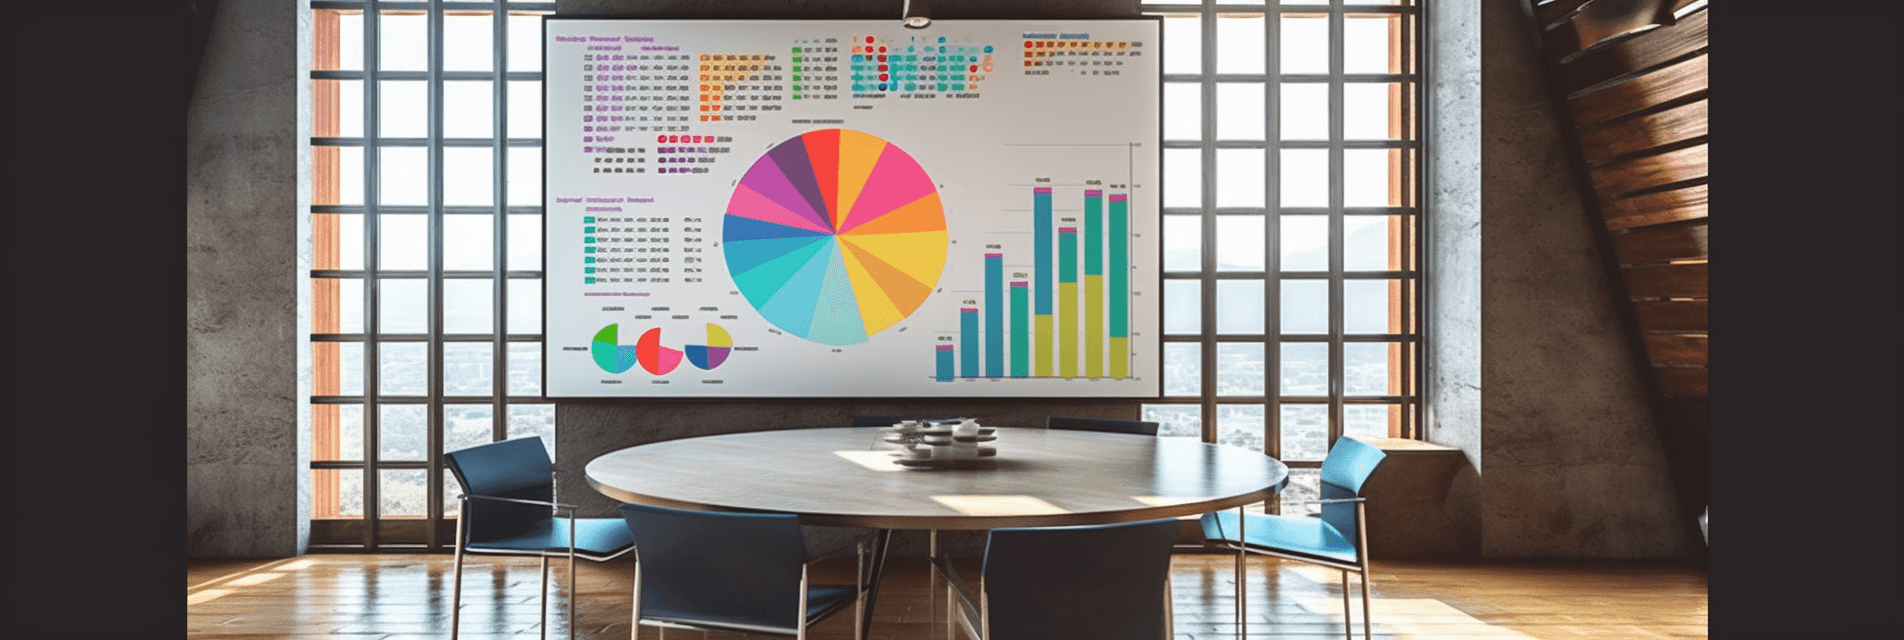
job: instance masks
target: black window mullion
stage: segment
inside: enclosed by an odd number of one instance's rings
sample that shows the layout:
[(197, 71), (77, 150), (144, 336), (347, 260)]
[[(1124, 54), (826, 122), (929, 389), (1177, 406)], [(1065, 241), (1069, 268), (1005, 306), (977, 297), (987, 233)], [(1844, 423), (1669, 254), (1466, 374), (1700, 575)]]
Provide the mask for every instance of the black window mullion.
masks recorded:
[(1420, 249), (1425, 246), (1425, 193), (1426, 163), (1420, 144), (1425, 137), (1422, 80), (1423, 60), (1417, 51), (1426, 52), (1419, 44), (1424, 22), (1424, 13), (1417, 11), (1402, 14), (1399, 18), (1401, 27), (1399, 56), (1402, 62), (1400, 69), (1418, 80), (1402, 83), (1402, 136), (1417, 143), (1416, 152), (1403, 155), (1403, 178), (1407, 183), (1408, 205), (1417, 211), (1402, 227), (1401, 239), (1404, 267), (1416, 275), (1403, 281), (1404, 308), (1408, 310), (1403, 331), (1417, 337), (1404, 347), (1401, 376), (1404, 401), (1398, 436), (1417, 440), (1424, 437), (1421, 428), (1421, 387), (1426, 367), (1423, 352), (1426, 317), (1423, 302), (1427, 274)]
[(1345, 224), (1343, 213), (1346, 197), (1345, 122), (1344, 74), (1346, 41), (1345, 16), (1342, 0), (1331, 0), (1328, 22), (1328, 141), (1329, 188), (1328, 241), (1329, 334), (1327, 388), (1328, 402), (1325, 448), (1332, 447), (1342, 432), (1345, 410), (1342, 399), (1346, 391), (1344, 334), (1346, 301), (1344, 276)]
[(493, 332), (492, 367), (493, 374), (491, 440), (498, 441), (506, 438), (508, 379), (507, 308), (509, 291), (505, 249), (508, 245), (507, 206), (508, 147), (506, 140), (508, 84), (507, 76), (508, 16), (505, 0), (495, 0), (492, 25), (493, 31), (492, 65), (495, 76), (492, 108), (493, 190), (492, 265), (494, 276), (492, 299)]
[(376, 548), (378, 537), (377, 525), (380, 504), (376, 470), (380, 447), (380, 381), (378, 376), (380, 353), (379, 299), (382, 280), (380, 276), (380, 169), (381, 152), (379, 106), (381, 98), (380, 67), (381, 13), (372, 1), (364, 13), (364, 62), (366, 78), (363, 92), (365, 99), (364, 204), (365, 265), (369, 276), (364, 287), (365, 302), (364, 385), (362, 481), (363, 493), (363, 543), (366, 549)]
[(429, 157), (427, 168), (429, 214), (427, 260), (429, 275), (427, 287), (429, 313), (426, 375), (426, 458), (429, 462), (425, 480), (425, 521), (429, 523), (425, 535), (425, 544), (432, 549), (438, 548), (437, 525), (441, 520), (442, 491), (436, 469), (442, 457), (444, 442), (444, 408), (442, 400), (446, 382), (444, 372), (444, 266), (445, 224), (443, 206), (446, 191), (443, 167), (445, 149), (441, 143), (444, 137), (444, 80), (443, 76), (445, 17), (438, 1), (432, 0), (427, 15), (428, 90), (426, 96), (428, 113)]
[[(1266, 168), (1269, 174), (1266, 178), (1265, 251), (1265, 300), (1266, 306), (1264, 354), (1265, 388), (1264, 423), (1265, 453), (1281, 459), (1281, 357), (1280, 241), (1281, 231), (1280, 174), (1281, 164), (1280, 99), (1281, 71), (1280, 66), (1281, 0), (1270, 0), (1265, 22), (1265, 108)], [(1273, 513), (1278, 506), (1268, 506)]]
[(1199, 21), (1201, 43), (1199, 76), (1201, 133), (1199, 154), (1201, 187), (1200, 196), (1200, 225), (1202, 237), (1200, 292), (1200, 335), (1199, 344), (1202, 441), (1214, 443), (1218, 440), (1218, 407), (1216, 403), (1216, 294), (1215, 279), (1211, 277), (1216, 271), (1215, 161), (1216, 117), (1216, 13), (1210, 6), (1204, 6)]

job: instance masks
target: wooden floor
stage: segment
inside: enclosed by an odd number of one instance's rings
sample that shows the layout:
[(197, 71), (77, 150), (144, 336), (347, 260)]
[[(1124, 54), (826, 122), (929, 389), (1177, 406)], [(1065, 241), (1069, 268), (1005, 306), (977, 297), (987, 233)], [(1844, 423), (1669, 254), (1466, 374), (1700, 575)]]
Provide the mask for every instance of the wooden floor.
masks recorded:
[[(1686, 567), (1637, 563), (1519, 563), (1445, 564), (1391, 561), (1374, 564), (1372, 585), (1375, 639), (1489, 640), (1599, 638), (1707, 638), (1707, 585), (1704, 571)], [(187, 632), (191, 638), (385, 639), (448, 638), (452, 593), (450, 555), (313, 555), (272, 561), (220, 561), (187, 563)], [(1343, 638), (1341, 582), (1334, 570), (1266, 557), (1251, 557), (1248, 575), (1248, 623), (1243, 637), (1260, 640)], [(461, 638), (536, 637), (542, 633), (538, 595), (538, 565), (534, 559), (481, 558), (465, 568)], [(1175, 640), (1236, 639), (1232, 554), (1186, 553), (1175, 556), (1172, 569)], [(884, 577), (869, 638), (876, 640), (946, 638), (942, 590), (929, 610), (924, 560), (895, 558)], [(576, 639), (629, 639), (631, 559), (602, 563), (578, 562)], [(567, 632), (566, 562), (551, 563), (550, 638), (563, 638)], [(848, 616), (836, 616), (813, 628), (812, 638), (828, 640), (851, 639)], [(1359, 588), (1350, 582), (1355, 599), (1356, 637), (1361, 638)], [(667, 637), (690, 639), (702, 634), (673, 630)], [(656, 629), (643, 627), (640, 639), (661, 638)], [(838, 573), (850, 582), (851, 559)], [(708, 638), (729, 639), (749, 637), (712, 634)], [(934, 626), (930, 609), (940, 611)]]

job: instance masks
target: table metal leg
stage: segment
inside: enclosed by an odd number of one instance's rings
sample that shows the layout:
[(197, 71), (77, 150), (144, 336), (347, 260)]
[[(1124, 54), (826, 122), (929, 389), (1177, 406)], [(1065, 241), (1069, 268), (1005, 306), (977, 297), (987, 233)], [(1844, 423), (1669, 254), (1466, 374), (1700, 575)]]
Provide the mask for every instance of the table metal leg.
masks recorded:
[(876, 550), (871, 565), (870, 585), (865, 596), (862, 623), (862, 627), (870, 638), (871, 632), (871, 625), (883, 570), (888, 551), (891, 534), (891, 529), (880, 529), (875, 535)]
[(928, 600), (927, 609), (929, 617), (929, 624), (928, 629), (935, 627), (937, 623), (937, 613), (936, 602), (937, 596), (938, 574), (937, 558), (939, 553), (937, 530), (930, 530), (928, 542), (928, 583), (927, 588)]

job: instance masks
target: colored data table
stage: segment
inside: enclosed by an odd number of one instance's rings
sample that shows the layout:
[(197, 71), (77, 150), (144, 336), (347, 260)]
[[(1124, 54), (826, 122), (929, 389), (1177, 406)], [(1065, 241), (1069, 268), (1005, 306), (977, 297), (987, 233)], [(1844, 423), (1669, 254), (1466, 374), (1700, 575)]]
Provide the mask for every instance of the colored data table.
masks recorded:
[[(653, 443), (615, 451), (591, 460), (584, 472), (591, 487), (616, 500), (686, 509), (796, 514), (806, 524), (881, 529), (874, 571), (882, 567), (891, 530), (982, 530), (1007, 527), (1101, 524), (1193, 515), (1259, 502), (1277, 494), (1289, 479), (1286, 465), (1257, 451), (1194, 440), (1081, 431), (997, 428), (995, 463), (982, 468), (908, 468), (895, 464), (879, 428), (817, 428), (716, 435)], [(952, 577), (946, 559), (936, 556), (933, 567)], [(864, 612), (870, 623), (871, 601)]]

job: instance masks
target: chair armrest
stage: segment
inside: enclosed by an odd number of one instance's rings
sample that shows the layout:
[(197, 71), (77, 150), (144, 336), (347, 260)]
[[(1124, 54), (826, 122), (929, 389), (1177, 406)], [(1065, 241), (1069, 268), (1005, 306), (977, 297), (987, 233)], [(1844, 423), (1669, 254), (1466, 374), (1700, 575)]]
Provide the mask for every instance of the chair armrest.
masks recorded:
[(560, 510), (574, 511), (577, 507), (570, 504), (515, 498), (507, 498), (495, 496), (488, 496), (463, 494), (460, 499), (474, 499), (501, 502), (548, 506)]
[(1301, 504), (1319, 504), (1346, 503), (1365, 502), (1367, 498), (1359, 497), (1348, 498), (1320, 499), (1304, 500)]
[(939, 568), (939, 572), (946, 581), (952, 595), (957, 599), (954, 603), (960, 611), (971, 618), (976, 626), (976, 619), (981, 616), (982, 597), (977, 588), (965, 581), (955, 569), (949, 557), (941, 556), (931, 560)]

